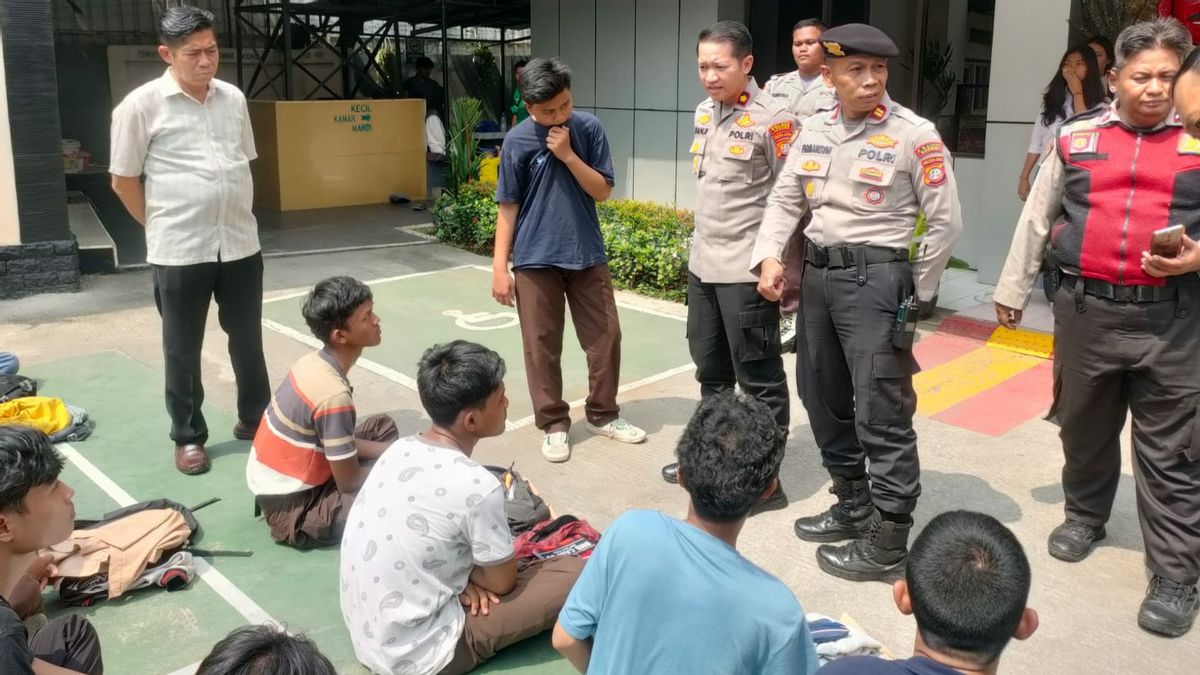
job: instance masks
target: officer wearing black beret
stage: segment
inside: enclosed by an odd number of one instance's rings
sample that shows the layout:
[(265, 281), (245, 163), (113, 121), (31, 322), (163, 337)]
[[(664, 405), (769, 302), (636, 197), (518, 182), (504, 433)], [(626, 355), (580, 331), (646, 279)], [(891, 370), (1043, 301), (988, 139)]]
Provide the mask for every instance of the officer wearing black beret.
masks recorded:
[[(911, 378), (918, 370), (900, 308), (933, 297), (963, 224), (950, 159), (933, 124), (894, 102), (887, 96), (888, 58), (899, 55), (895, 43), (879, 29), (860, 23), (828, 29), (820, 38), (827, 59), (821, 74), (837, 92), (839, 105), (808, 118), (793, 144), (788, 160), (772, 190), (751, 261), (751, 270), (759, 275), (758, 291), (767, 299), (779, 298), (783, 281), (782, 253), (796, 226), (812, 211), (807, 227), (797, 344), (797, 382), (823, 462), (831, 475), (837, 503), (824, 513), (796, 520), (795, 531), (801, 539), (817, 542), (851, 541), (847, 545), (818, 547), (817, 560), (824, 571), (851, 580), (881, 579), (903, 565), (920, 485), (916, 436), (912, 423), (917, 401)], [(920, 213), (926, 218), (927, 230), (921, 245), (909, 253)]]

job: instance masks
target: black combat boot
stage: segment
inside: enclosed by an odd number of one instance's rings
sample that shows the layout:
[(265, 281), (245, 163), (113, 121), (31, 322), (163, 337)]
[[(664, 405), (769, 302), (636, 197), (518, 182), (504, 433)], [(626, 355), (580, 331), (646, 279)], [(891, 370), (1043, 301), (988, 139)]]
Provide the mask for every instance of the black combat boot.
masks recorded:
[(1155, 575), (1151, 581), (1145, 598), (1139, 610), (1138, 619), (1139, 626), (1148, 631), (1170, 637), (1179, 637), (1189, 632), (1200, 609), (1200, 598), (1195, 584), (1183, 584)]
[(903, 566), (908, 555), (907, 542), (913, 524), (911, 520), (906, 523), (882, 520), (881, 516), (874, 514), (869, 534), (865, 537), (840, 546), (822, 545), (817, 550), (818, 565), (826, 572), (837, 577), (854, 581), (869, 581), (886, 579)]
[(861, 537), (867, 535), (875, 510), (871, 498), (869, 482), (865, 476), (855, 480), (833, 475), (833, 485), (829, 491), (838, 497), (837, 503), (819, 515), (797, 519), (794, 526), (795, 535), (804, 541), (819, 542), (832, 542)]

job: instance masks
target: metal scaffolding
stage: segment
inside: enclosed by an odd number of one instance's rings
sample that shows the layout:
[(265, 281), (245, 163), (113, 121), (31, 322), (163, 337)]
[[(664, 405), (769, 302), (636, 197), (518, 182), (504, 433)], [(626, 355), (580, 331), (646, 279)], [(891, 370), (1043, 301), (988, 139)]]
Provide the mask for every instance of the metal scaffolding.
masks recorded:
[[(449, 54), (449, 42), (464, 39), (450, 37), (451, 28), (464, 26), (499, 29), (500, 40), (469, 40), (501, 45), (500, 69), (503, 75), (505, 38), (510, 30), (529, 27), (529, 0), (225, 0), (232, 3), (238, 82), (248, 98), (257, 98), (282, 78), (283, 100), (296, 100), (296, 77), (301, 72), (317, 84), (301, 98), (325, 97), (350, 100), (359, 96), (382, 97), (376, 79), (387, 82), (392, 75), (381, 68), (378, 56), (390, 40), (397, 50), (405, 38), (420, 38), (436, 33), (441, 42), (443, 59)], [(302, 62), (304, 56), (322, 46), (338, 59), (333, 69), (321, 77)], [(246, 52), (256, 56), (252, 73), (246, 82), (243, 71)], [(270, 75), (266, 66), (274, 53), (280, 55), (282, 67)], [(448, 67), (442, 67), (442, 91), (448, 92)], [(336, 77), (340, 78), (341, 92), (329, 84)]]

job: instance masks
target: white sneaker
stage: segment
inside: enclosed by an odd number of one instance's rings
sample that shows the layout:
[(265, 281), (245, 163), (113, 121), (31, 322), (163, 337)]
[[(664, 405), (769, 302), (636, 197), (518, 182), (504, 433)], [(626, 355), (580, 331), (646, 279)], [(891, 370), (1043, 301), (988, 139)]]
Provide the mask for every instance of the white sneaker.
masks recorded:
[(587, 428), (594, 434), (603, 435), (618, 441), (634, 444), (646, 440), (646, 432), (621, 418), (617, 418), (602, 426), (598, 426), (588, 423)]
[(564, 432), (553, 432), (545, 435), (541, 449), (543, 455), (545, 459), (551, 462), (565, 462), (570, 458), (571, 452), (571, 445), (568, 433)]
[(780, 332), (782, 352), (789, 352), (794, 350), (796, 335), (796, 313), (783, 313), (780, 319)]

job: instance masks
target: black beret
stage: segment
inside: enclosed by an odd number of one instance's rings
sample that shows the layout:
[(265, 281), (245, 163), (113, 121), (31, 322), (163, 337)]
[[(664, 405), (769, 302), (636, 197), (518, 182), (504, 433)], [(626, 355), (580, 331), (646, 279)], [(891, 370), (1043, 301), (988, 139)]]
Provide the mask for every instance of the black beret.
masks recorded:
[(868, 55), (888, 58), (899, 56), (899, 50), (891, 38), (881, 30), (873, 26), (859, 23), (853, 23), (834, 27), (822, 33), (820, 39), (825, 55), (829, 57), (839, 57), (857, 55)]

